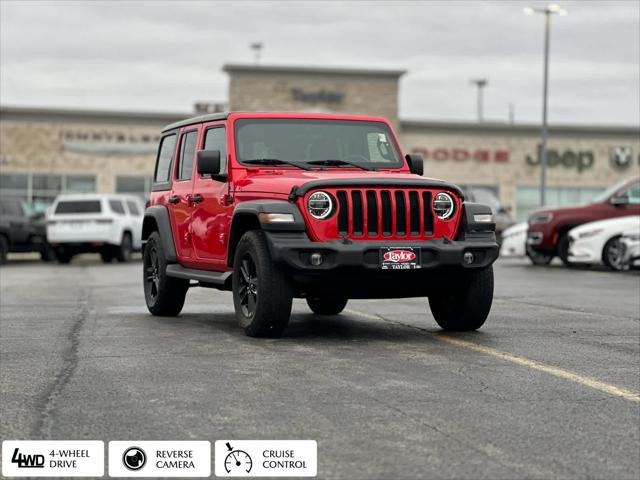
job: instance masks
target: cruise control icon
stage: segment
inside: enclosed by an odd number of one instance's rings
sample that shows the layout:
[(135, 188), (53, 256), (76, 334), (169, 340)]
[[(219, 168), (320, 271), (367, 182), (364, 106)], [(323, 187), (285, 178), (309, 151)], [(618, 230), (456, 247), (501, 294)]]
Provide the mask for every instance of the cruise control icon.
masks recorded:
[(143, 468), (146, 463), (146, 456), (145, 451), (138, 447), (129, 447), (124, 453), (122, 459), (124, 466), (128, 469), (132, 471), (137, 471)]
[(225, 459), (224, 467), (227, 473), (238, 472), (250, 473), (253, 465), (252, 460), (249, 454), (242, 450), (234, 450), (228, 441), (226, 445), (229, 451)]

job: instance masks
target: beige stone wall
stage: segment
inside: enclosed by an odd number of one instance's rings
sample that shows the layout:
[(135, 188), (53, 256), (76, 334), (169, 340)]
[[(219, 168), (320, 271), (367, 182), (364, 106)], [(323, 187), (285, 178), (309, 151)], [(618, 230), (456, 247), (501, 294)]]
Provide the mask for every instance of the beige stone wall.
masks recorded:
[[(422, 131), (413, 130), (400, 133), (400, 142), (405, 153), (427, 149), (432, 158), (432, 152), (441, 149), (451, 152), (456, 148), (473, 152), (481, 150), (508, 152), (508, 161), (496, 161), (491, 157), (489, 161), (467, 160), (457, 161), (451, 158), (445, 160), (425, 159), (425, 175), (443, 179), (454, 183), (498, 186), (502, 203), (516, 213), (516, 190), (518, 186), (538, 186), (540, 181), (540, 170), (538, 166), (529, 165), (526, 160), (527, 155), (537, 159), (537, 147), (539, 140), (538, 134), (483, 134), (475, 132), (432, 133), (426, 128)], [(547, 186), (605, 188), (621, 180), (640, 174), (640, 140), (637, 135), (603, 135), (591, 136), (583, 134), (569, 135), (564, 134), (550, 137), (548, 148), (562, 152), (569, 150), (576, 152), (593, 152), (593, 166), (580, 171), (576, 168), (570, 168), (561, 164), (547, 167)], [(610, 161), (610, 149), (615, 146), (631, 146), (633, 153), (632, 164), (626, 169), (615, 168)]]
[[(396, 125), (398, 118), (398, 79), (394, 77), (381, 77), (362, 75), (342, 75), (298, 73), (284, 73), (262, 72), (258, 73), (232, 72), (230, 76), (229, 93), (229, 107), (231, 111), (277, 111), (335, 113), (342, 113), (359, 115), (383, 116)], [(307, 102), (296, 100), (293, 89), (299, 89), (307, 93), (334, 92), (342, 95), (342, 102)]]
[[(156, 153), (130, 154), (103, 154), (74, 151), (64, 144), (112, 144), (118, 147), (131, 142), (149, 144), (148, 150), (155, 150), (160, 129), (156, 126), (145, 127), (135, 126), (92, 125), (67, 123), (11, 122), (2, 121), (0, 125), (0, 173), (43, 173), (96, 175), (96, 191), (103, 193), (114, 192), (117, 175), (152, 176)], [(101, 139), (93, 141), (94, 134)], [(85, 134), (87, 138), (77, 138)]]

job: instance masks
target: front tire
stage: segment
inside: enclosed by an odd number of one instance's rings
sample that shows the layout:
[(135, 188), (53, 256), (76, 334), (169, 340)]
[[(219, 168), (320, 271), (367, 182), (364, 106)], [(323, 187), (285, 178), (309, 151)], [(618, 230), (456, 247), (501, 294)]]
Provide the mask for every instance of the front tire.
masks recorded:
[(569, 236), (566, 232), (560, 238), (558, 242), (557, 249), (558, 255), (561, 260), (566, 267), (570, 267), (573, 266), (573, 263), (569, 261), (569, 245), (570, 241)]
[(346, 306), (348, 299), (344, 297), (327, 297), (329, 296), (321, 297), (310, 296), (306, 299), (308, 306), (315, 314), (322, 315), (336, 315), (342, 312)]
[(616, 237), (609, 239), (603, 247), (602, 256), (603, 263), (608, 267), (616, 271), (623, 271), (625, 267), (623, 260), (623, 254), (620, 243), (620, 236), (616, 236)]
[(167, 261), (157, 232), (153, 232), (149, 237), (144, 251), (143, 262), (143, 280), (146, 305), (151, 314), (158, 316), (177, 316), (182, 310), (189, 285), (189, 280), (174, 278), (166, 275)]
[(445, 331), (475, 331), (483, 325), (490, 311), (493, 297), (494, 281), (492, 266), (476, 271), (464, 271), (459, 281), (452, 282), (451, 286), (428, 297), (431, 311), (438, 325)]
[(7, 262), (7, 258), (9, 250), (9, 244), (7, 239), (4, 235), (0, 235), (0, 264), (4, 264)]
[(539, 266), (546, 266), (550, 264), (553, 259), (554, 255), (550, 254), (542, 253), (527, 247), (526, 252), (527, 256), (534, 265)]
[(56, 249), (55, 255), (57, 260), (60, 264), (69, 264), (71, 261), (73, 257), (73, 253), (69, 251), (63, 247)]
[(234, 268), (232, 279), (233, 297), (236, 317), (239, 324), (248, 336), (257, 337), (277, 337), (281, 335), (289, 322), (292, 305), (293, 292), (289, 281), (285, 274), (273, 261), (270, 254), (264, 232), (255, 229), (244, 234), (238, 244), (234, 259)]

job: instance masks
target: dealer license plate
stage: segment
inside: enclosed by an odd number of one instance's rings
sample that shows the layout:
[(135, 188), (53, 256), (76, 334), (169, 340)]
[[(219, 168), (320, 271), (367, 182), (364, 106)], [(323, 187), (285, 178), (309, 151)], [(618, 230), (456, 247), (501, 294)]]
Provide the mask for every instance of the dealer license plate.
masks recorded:
[(421, 252), (420, 248), (414, 247), (382, 247), (380, 250), (380, 269), (421, 269)]

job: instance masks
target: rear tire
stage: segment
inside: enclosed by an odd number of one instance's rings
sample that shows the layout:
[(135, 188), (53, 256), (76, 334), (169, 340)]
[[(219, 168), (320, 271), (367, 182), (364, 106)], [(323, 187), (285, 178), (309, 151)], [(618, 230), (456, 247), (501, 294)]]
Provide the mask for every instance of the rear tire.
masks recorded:
[(621, 271), (625, 270), (625, 266), (623, 262), (623, 257), (620, 242), (621, 236), (616, 236), (607, 241), (603, 248), (602, 255), (603, 264), (615, 271)]
[(54, 248), (48, 243), (45, 243), (42, 247), (40, 253), (41, 260), (45, 262), (52, 262), (56, 260), (56, 256)]
[(0, 235), (0, 264), (4, 264), (7, 262), (7, 258), (9, 249), (9, 244), (7, 239), (4, 235)]
[(110, 263), (114, 260), (114, 255), (110, 248), (106, 247), (105, 248), (105, 249), (100, 252), (100, 256), (103, 262), (106, 263)]
[(236, 319), (247, 335), (254, 337), (277, 337), (281, 335), (289, 322), (292, 305), (293, 292), (289, 281), (285, 274), (273, 261), (270, 254), (264, 232), (255, 229), (244, 234), (240, 240), (237, 247), (234, 260), (234, 269), (232, 277), (233, 296)]
[(57, 260), (60, 264), (69, 264), (73, 258), (73, 254), (69, 251), (63, 248), (60, 248), (55, 251), (55, 255)]
[(452, 282), (452, 286), (429, 297), (429, 303), (431, 311), (436, 321), (441, 328), (447, 331), (469, 331), (476, 330), (483, 325), (490, 311), (493, 297), (494, 282), (492, 266), (476, 271), (464, 271), (459, 281)]
[(124, 263), (130, 261), (131, 256), (132, 252), (132, 240), (130, 232), (125, 232), (122, 237), (121, 243), (117, 249), (115, 256), (118, 262)]
[(313, 296), (306, 299), (309, 308), (316, 314), (321, 315), (336, 315), (342, 312), (346, 306), (348, 299), (344, 297), (336, 296), (338, 297), (332, 296), (317, 297)]
[(158, 316), (177, 316), (183, 308), (187, 291), (189, 287), (189, 280), (174, 278), (166, 275), (166, 269), (167, 263), (158, 232), (153, 232), (149, 237), (144, 251), (143, 262), (143, 282), (146, 305), (151, 314)]

